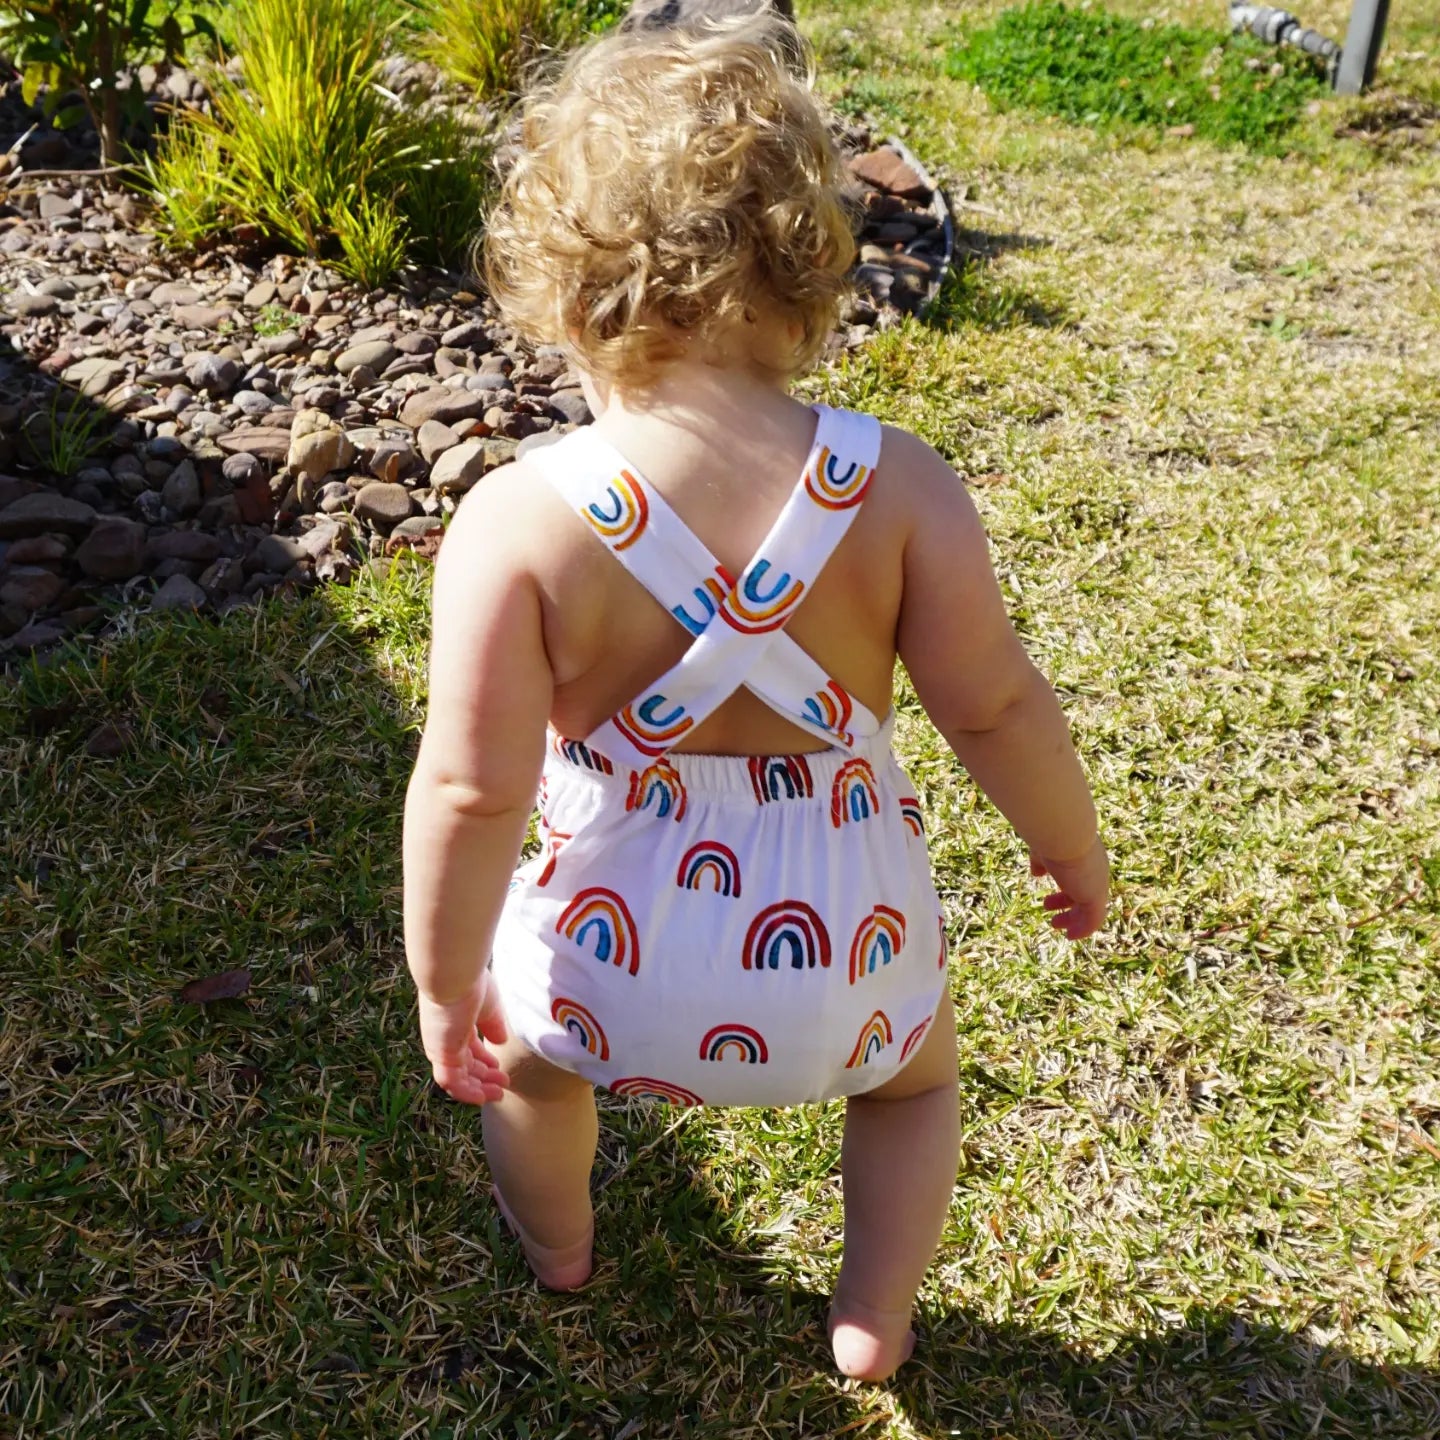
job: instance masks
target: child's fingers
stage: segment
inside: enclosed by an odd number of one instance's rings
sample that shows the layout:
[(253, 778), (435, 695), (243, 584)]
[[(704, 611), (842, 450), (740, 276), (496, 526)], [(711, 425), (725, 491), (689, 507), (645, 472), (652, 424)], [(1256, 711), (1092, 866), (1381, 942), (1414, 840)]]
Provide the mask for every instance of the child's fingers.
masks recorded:
[(1063, 891), (1058, 891), (1044, 897), (1042, 904), (1046, 910), (1054, 911), (1069, 908), (1075, 905), (1073, 898)]
[(1037, 878), (1043, 877), (1047, 872), (1043, 863), (1037, 856), (1031, 853), (1029, 857), (1029, 867), (1031, 876)]
[(441, 1060), (433, 1062), (432, 1069), (437, 1084), (454, 1098), (463, 1102), (477, 1105), (500, 1099), (509, 1085), (509, 1078), (494, 1062), (494, 1058), (487, 1054), (479, 1057), (471, 1055), (459, 1060)]

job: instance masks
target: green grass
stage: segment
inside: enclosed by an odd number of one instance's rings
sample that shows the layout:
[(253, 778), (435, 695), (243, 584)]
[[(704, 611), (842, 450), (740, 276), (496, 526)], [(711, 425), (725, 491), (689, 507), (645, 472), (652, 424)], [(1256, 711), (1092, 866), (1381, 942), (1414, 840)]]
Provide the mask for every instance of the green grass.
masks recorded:
[(977, 84), (1000, 105), (1020, 106), (1080, 123), (1105, 126), (1191, 127), (1195, 135), (1223, 144), (1239, 144), (1263, 153), (1281, 153), (1306, 104), (1325, 94), (1324, 68), (1299, 51), (1264, 46), (1259, 40), (1222, 31), (1135, 20), (1097, 8), (1069, 8), (1056, 0), (1042, 0), (1002, 12), (993, 25), (974, 30), (950, 55), (947, 66), (950, 75)]
[[(970, 787), (900, 684), (901, 746), (923, 801), (953, 943), (966, 1149), (941, 1256), (922, 1297), (920, 1355), (888, 1388), (841, 1384), (825, 1369), (824, 1300), (839, 1256), (838, 1109), (674, 1114), (608, 1106), (597, 1176), (601, 1265), (584, 1296), (540, 1295), (489, 1206), (475, 1116), (434, 1094), (418, 1051), (399, 938), (399, 805), (423, 704), (424, 574), (213, 621), (171, 618), (20, 671), (0, 697), (0, 1247), (0, 1434), (19, 1436), (459, 1436), (759, 1440), (763, 1437), (1432, 1439), (1440, 1429), (1440, 970), (1440, 621), (1432, 584), (1440, 435), (1440, 264), (1433, 241), (1440, 154), (1418, 142), (1382, 148), (1347, 132), (1437, 78), (1435, 0), (1395, 12), (1378, 96), (1303, 119), (1306, 157), (1283, 160), (996, 110), (944, 67), (956, 35), (947, 10), (832, 0), (806, 14), (837, 93), (863, 82), (894, 98), (913, 145), (957, 195), (967, 266), (924, 325), (907, 321), (805, 388), (916, 428), (974, 481), (1004, 589), (1029, 646), (1066, 697), (1116, 859), (1117, 918), (1096, 942), (1070, 949), (1044, 929), (1016, 841)], [(250, 994), (200, 1010), (174, 1003), (183, 982), (240, 964), (253, 971)], [(116, 759), (86, 754), (102, 724), (129, 736)], [(1341, 0), (1322, 0), (1315, 22), (1343, 31)], [(1164, 18), (1201, 24), (1211, 9), (1186, 0)]]

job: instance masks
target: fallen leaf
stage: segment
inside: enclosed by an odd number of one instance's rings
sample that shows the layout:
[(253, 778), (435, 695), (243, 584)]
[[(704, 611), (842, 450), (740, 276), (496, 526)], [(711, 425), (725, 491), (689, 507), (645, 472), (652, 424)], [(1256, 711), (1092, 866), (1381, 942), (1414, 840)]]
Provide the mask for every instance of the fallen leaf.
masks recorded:
[(93, 758), (117, 758), (128, 748), (134, 735), (127, 724), (122, 722), (104, 722), (94, 730), (86, 742), (86, 753)]
[(967, 484), (979, 487), (990, 487), (1009, 483), (1010, 475), (1000, 472), (988, 472), (976, 475), (968, 475), (964, 477)]
[(246, 967), (217, 973), (188, 982), (179, 992), (179, 998), (182, 1003), (205, 1004), (220, 1000), (239, 998), (249, 991), (252, 973)]

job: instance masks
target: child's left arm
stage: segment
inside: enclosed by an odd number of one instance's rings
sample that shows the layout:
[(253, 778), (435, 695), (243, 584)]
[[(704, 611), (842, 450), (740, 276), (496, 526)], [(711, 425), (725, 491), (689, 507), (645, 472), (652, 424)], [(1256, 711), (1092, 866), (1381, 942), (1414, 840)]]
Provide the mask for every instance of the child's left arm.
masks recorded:
[(497, 471), (468, 497), (449, 528), (435, 571), (429, 705), (419, 756), (407, 790), (404, 833), (404, 910), (407, 959), (418, 990), (422, 1039), (437, 1082), (458, 1099), (478, 1104), (499, 1098), (508, 1081), (487, 1045), (505, 1040), (505, 1024), (486, 969), (496, 924), (531, 814), (541, 770), (553, 682), (544, 644), (540, 593), (526, 563), (525, 526), (506, 499), (513, 494), (514, 475)]

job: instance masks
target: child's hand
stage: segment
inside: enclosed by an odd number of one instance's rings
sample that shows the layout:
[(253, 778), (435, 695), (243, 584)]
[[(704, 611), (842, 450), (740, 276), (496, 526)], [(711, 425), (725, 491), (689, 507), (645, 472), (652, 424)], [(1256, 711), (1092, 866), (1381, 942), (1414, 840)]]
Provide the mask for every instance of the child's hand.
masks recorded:
[(419, 1020), (424, 1052), (430, 1061), (436, 1083), (457, 1100), (476, 1105), (498, 1100), (509, 1086), (509, 1079), (484, 1041), (500, 1044), (508, 1038), (504, 1018), (489, 973), (484, 971), (471, 994), (446, 1005), (419, 994)]
[(1038, 877), (1049, 875), (1058, 887), (1057, 892), (1046, 896), (1043, 902), (1045, 910), (1053, 912), (1049, 923), (1074, 942), (1098, 931), (1104, 924), (1109, 892), (1109, 866), (1107, 852), (1098, 836), (1090, 850), (1079, 859), (1068, 861), (1050, 860), (1031, 854), (1030, 867), (1032, 875)]

